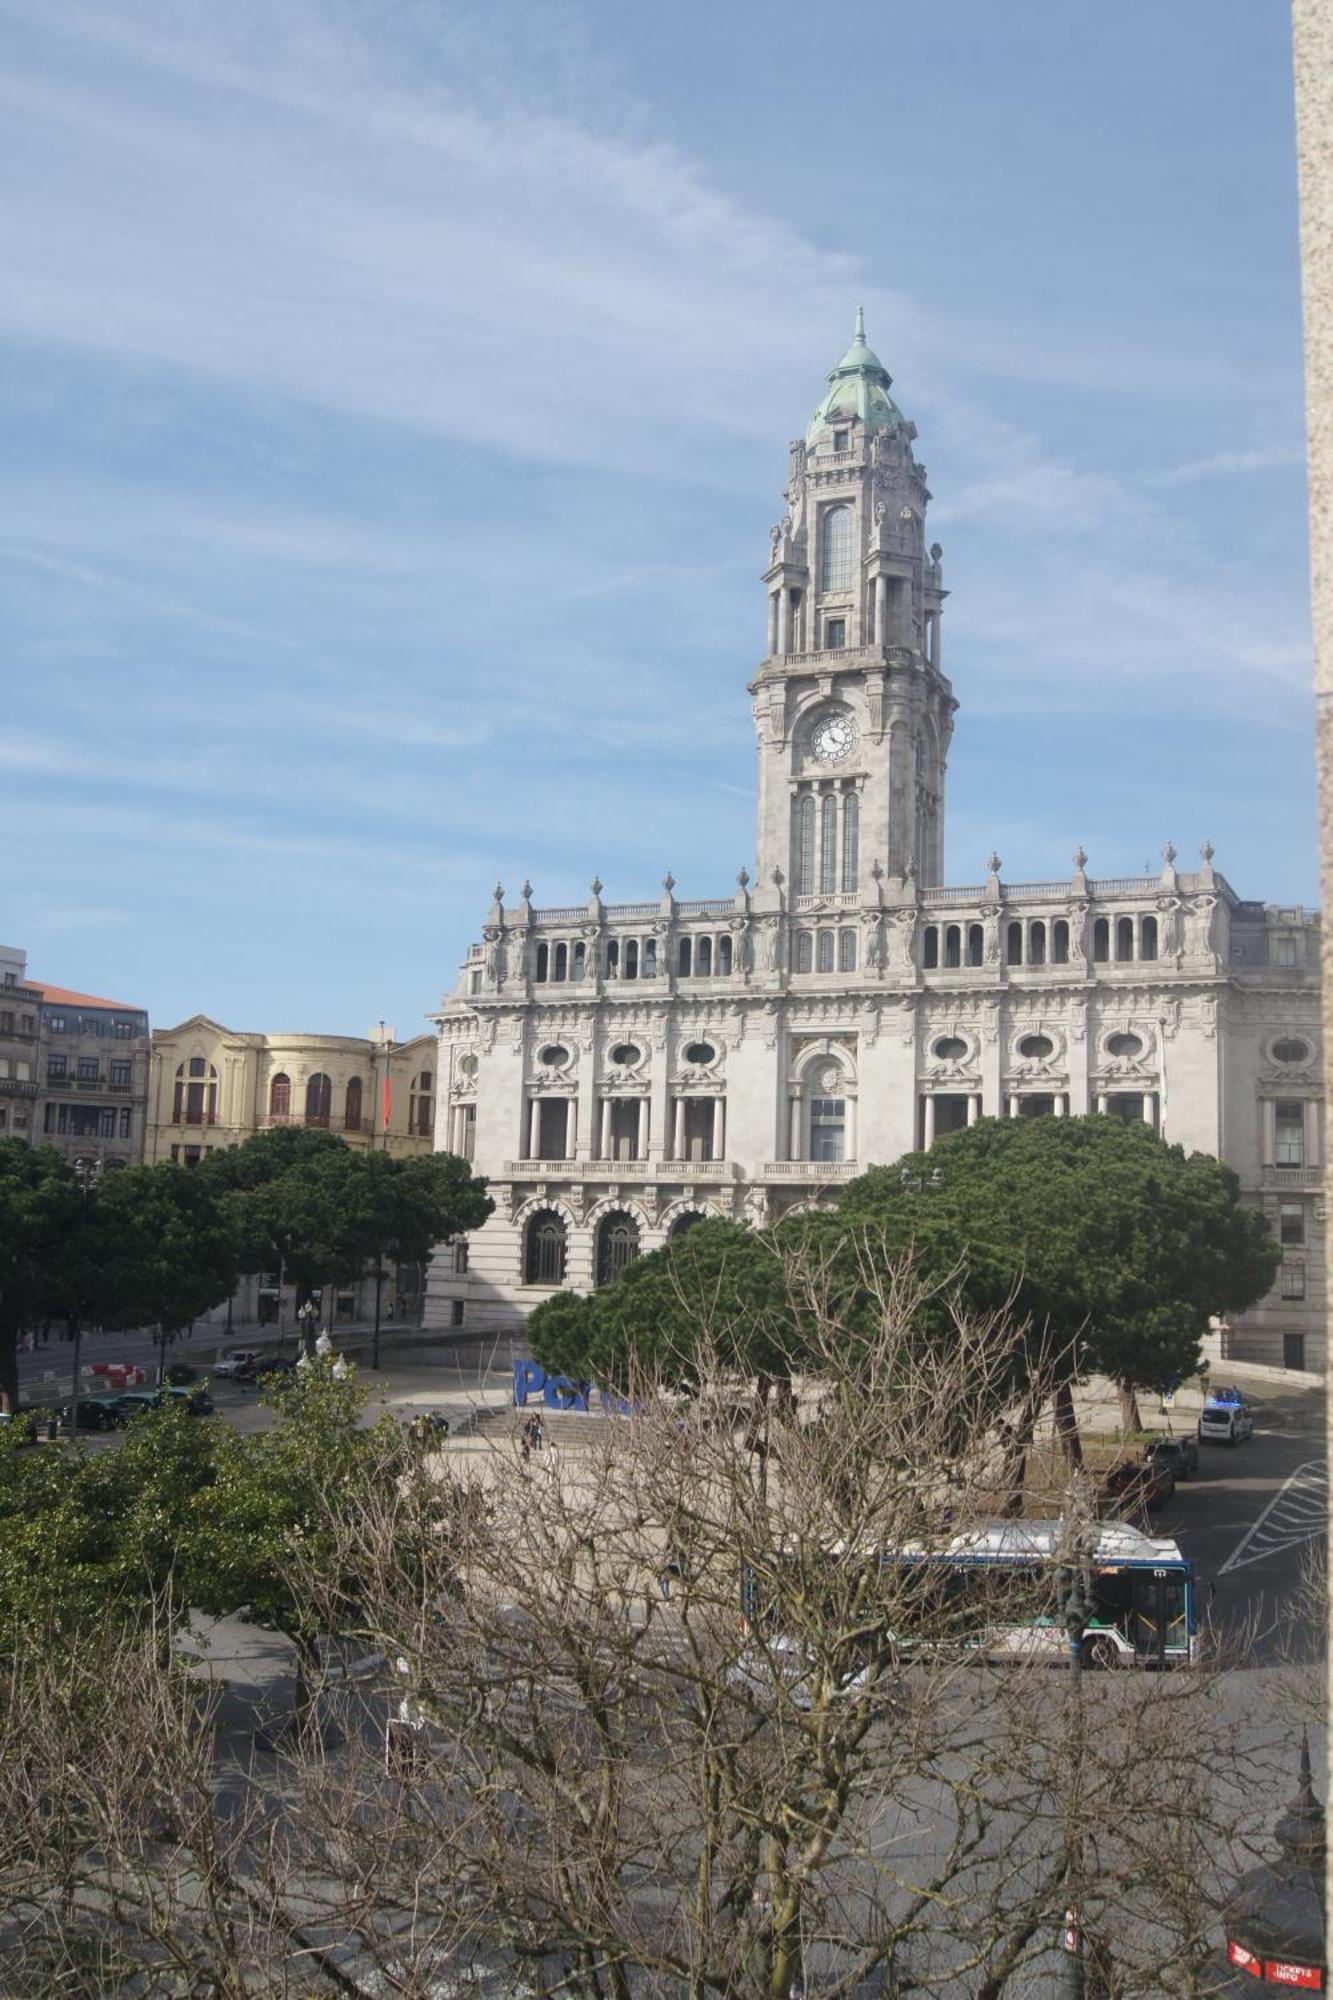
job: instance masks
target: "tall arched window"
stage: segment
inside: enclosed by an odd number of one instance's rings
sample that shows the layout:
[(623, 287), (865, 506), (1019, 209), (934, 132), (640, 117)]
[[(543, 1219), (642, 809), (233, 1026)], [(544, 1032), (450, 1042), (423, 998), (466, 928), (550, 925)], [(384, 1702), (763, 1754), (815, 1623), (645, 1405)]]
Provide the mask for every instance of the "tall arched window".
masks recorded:
[(933, 924), (925, 927), (923, 934), (923, 964), (926, 969), (935, 969), (939, 963), (939, 928)]
[(682, 977), (689, 977), (692, 973), (692, 939), (687, 936), (679, 939), (678, 954), (678, 975)]
[(957, 925), (945, 926), (944, 937), (944, 963), (947, 968), (958, 968), (961, 964), (961, 928)]
[(346, 1088), (345, 1107), (345, 1129), (355, 1131), (360, 1130), (362, 1122), (362, 1080), (358, 1077), (349, 1078)]
[(581, 982), (585, 976), (586, 956), (586, 946), (582, 941), (574, 943), (572, 957), (572, 979), (576, 982)]
[(844, 796), (843, 822), (842, 887), (844, 891), (855, 891), (859, 885), (859, 797), (854, 793), (849, 793)]
[(856, 932), (850, 929), (845, 929), (839, 933), (839, 971), (850, 972), (856, 970), (857, 945)]
[(649, 938), (644, 941), (642, 951), (642, 976), (646, 979), (656, 978), (657, 972), (657, 947), (655, 938)]
[(797, 805), (797, 860), (796, 873), (798, 894), (814, 893), (815, 881), (815, 799), (808, 792), (800, 798)]
[(566, 1266), (566, 1226), (562, 1217), (554, 1210), (540, 1210), (530, 1219), (526, 1234), (524, 1265), (524, 1281), (529, 1284), (555, 1286), (563, 1283)]
[(1142, 919), (1140, 937), (1140, 958), (1144, 960), (1156, 960), (1158, 953), (1158, 932), (1157, 919), (1153, 916), (1146, 916)]
[(640, 1253), (640, 1239), (638, 1225), (632, 1216), (621, 1210), (606, 1216), (598, 1227), (597, 1237), (596, 1282), (599, 1287), (613, 1282), (625, 1267), (637, 1259)]
[(307, 1081), (305, 1101), (305, 1116), (307, 1125), (327, 1126), (331, 1111), (332, 1089), (331, 1079), (325, 1073), (314, 1073)]
[(537, 982), (546, 982), (548, 978), (549, 945), (545, 942), (539, 942), (536, 947), (535, 978)]
[(277, 1073), (271, 1080), (269, 1098), (269, 1114), (271, 1118), (285, 1118), (290, 1115), (291, 1103), (291, 1084), (289, 1076), (284, 1073)]
[(835, 952), (834, 933), (830, 930), (820, 930), (817, 937), (817, 970), (822, 973), (833, 971), (835, 966)]
[(1069, 960), (1069, 925), (1067, 920), (1057, 918), (1052, 927), (1052, 964), (1067, 964)]
[(797, 938), (796, 969), (798, 973), (807, 973), (813, 971), (814, 957), (814, 943), (813, 934), (807, 931), (801, 931)]
[(408, 1131), (419, 1136), (431, 1136), (434, 1128), (433, 1073), (428, 1070), (413, 1078), (410, 1086)]
[(607, 979), (613, 979), (619, 977), (620, 965), (619, 942), (615, 938), (607, 941), (605, 956), (605, 975)]
[(1019, 922), (1012, 922), (1007, 926), (1006, 939), (1006, 962), (1010, 965), (1021, 965), (1023, 961), (1023, 925)]
[(825, 591), (850, 589), (852, 581), (853, 545), (853, 519), (851, 506), (841, 504), (826, 509), (821, 526), (820, 588)]
[(837, 802), (833, 794), (825, 795), (822, 804), (822, 823), (820, 889), (822, 894), (833, 894), (837, 889)]
[(1029, 924), (1028, 939), (1028, 963), (1035, 965), (1044, 964), (1046, 959), (1046, 927), (1044, 921), (1036, 920)]
[(173, 1111), (173, 1122), (199, 1125), (216, 1123), (217, 1106), (217, 1070), (202, 1058), (191, 1058), (187, 1066), (183, 1064), (176, 1069)]
[(557, 982), (565, 982), (567, 975), (568, 951), (566, 943), (560, 941), (555, 945), (554, 958), (553, 980)]
[(716, 960), (716, 971), (719, 976), (730, 976), (732, 969), (732, 941), (729, 935), (720, 935), (717, 941)]
[(1109, 920), (1100, 916), (1094, 921), (1093, 940), (1093, 957), (1095, 962), (1106, 962), (1109, 958)]
[(966, 962), (969, 967), (980, 967), (984, 961), (984, 930), (980, 924), (971, 924), (968, 929)]
[(706, 935), (697, 939), (696, 954), (696, 968), (698, 976), (705, 977), (712, 975), (712, 939)]
[(1116, 923), (1116, 960), (1121, 961), (1132, 961), (1134, 953), (1134, 920), (1130, 917), (1120, 917)]
[(629, 979), (636, 979), (638, 975), (638, 962), (639, 948), (637, 939), (627, 939), (624, 945), (624, 978)]

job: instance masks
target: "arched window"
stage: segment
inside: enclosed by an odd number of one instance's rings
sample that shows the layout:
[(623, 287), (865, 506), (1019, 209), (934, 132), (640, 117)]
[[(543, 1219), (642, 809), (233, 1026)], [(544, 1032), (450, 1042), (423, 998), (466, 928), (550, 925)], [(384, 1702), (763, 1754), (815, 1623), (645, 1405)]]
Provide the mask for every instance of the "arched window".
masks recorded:
[(620, 969), (620, 959), (619, 940), (612, 939), (607, 941), (605, 957), (605, 975), (608, 980), (618, 978)]
[(1036, 920), (1029, 925), (1028, 938), (1028, 964), (1043, 965), (1046, 960), (1046, 927), (1044, 921)]
[(677, 1238), (707, 1219), (703, 1211), (697, 1210), (687, 1210), (673, 1220), (668, 1231), (668, 1238)]
[(829, 793), (822, 802), (822, 827), (820, 881), (820, 891), (824, 894), (835, 893), (837, 885), (837, 802), (835, 797)]
[(632, 1216), (622, 1211), (616, 1211), (606, 1216), (599, 1226), (597, 1234), (596, 1282), (599, 1287), (613, 1282), (628, 1264), (636, 1260), (640, 1253), (640, 1239), (638, 1225)]
[(958, 925), (950, 925), (945, 928), (944, 939), (944, 963), (947, 968), (958, 968), (961, 963), (961, 931)]
[(347, 1082), (345, 1100), (345, 1129), (355, 1131), (361, 1130), (362, 1121), (362, 1080), (358, 1077), (353, 1077)]
[(1156, 960), (1158, 956), (1158, 930), (1157, 919), (1150, 915), (1142, 918), (1140, 938), (1140, 958), (1144, 960)]
[(937, 926), (930, 925), (925, 927), (923, 935), (923, 964), (926, 969), (935, 969), (939, 962), (939, 932)]
[(798, 894), (814, 893), (815, 883), (815, 799), (808, 793), (800, 797), (797, 806), (797, 860), (796, 873)]
[(434, 1127), (433, 1080), (433, 1071), (423, 1071), (410, 1082), (408, 1131), (419, 1136), (432, 1136)]
[(839, 971), (850, 972), (856, 970), (857, 948), (856, 932), (850, 929), (843, 929), (839, 935)]
[(649, 938), (644, 941), (642, 951), (642, 976), (646, 979), (656, 978), (657, 974), (657, 948), (655, 939)]
[(849, 793), (844, 796), (843, 818), (842, 887), (844, 891), (855, 891), (859, 885), (859, 797), (854, 793)]
[(634, 939), (627, 939), (624, 946), (624, 977), (628, 980), (638, 978), (638, 958), (639, 952), (638, 941)]
[(692, 972), (692, 940), (687, 936), (679, 939), (678, 954), (678, 974), (682, 977), (690, 977)]
[(1009, 965), (1020, 965), (1023, 961), (1023, 925), (1016, 921), (1008, 924), (1006, 939), (1006, 960)]
[(1070, 934), (1067, 920), (1059, 919), (1054, 922), (1052, 932), (1052, 950), (1051, 955), (1052, 963), (1064, 965), (1068, 963)]
[(563, 982), (567, 979), (568, 959), (568, 949), (566, 943), (559, 942), (555, 945), (554, 956), (553, 978), (555, 982)]
[(817, 970), (822, 973), (834, 971), (835, 966), (835, 944), (833, 930), (819, 930), (817, 937)]
[(1103, 917), (1095, 919), (1093, 937), (1093, 956), (1095, 962), (1106, 962), (1109, 958), (1109, 921)]
[(696, 943), (696, 968), (697, 976), (710, 977), (712, 969), (712, 939), (707, 936), (701, 936)]
[(798, 933), (797, 944), (796, 969), (798, 973), (808, 973), (813, 970), (814, 956), (814, 943), (813, 934), (807, 931)]
[(572, 957), (572, 979), (576, 982), (581, 982), (585, 976), (586, 962), (586, 946), (582, 941), (574, 943)]
[(177, 1067), (173, 1106), (173, 1122), (199, 1125), (216, 1123), (217, 1106), (217, 1070), (202, 1058), (196, 1057)]
[(851, 506), (837, 505), (826, 509), (821, 525), (820, 589), (824, 591), (850, 589), (852, 581), (853, 543), (853, 519)]
[(538, 982), (546, 982), (548, 977), (549, 948), (547, 942), (539, 942), (536, 948), (535, 979)]
[(719, 976), (730, 976), (732, 969), (732, 941), (729, 935), (722, 935), (717, 939), (716, 960), (716, 971)]
[(305, 1100), (305, 1116), (307, 1125), (328, 1126), (331, 1111), (332, 1089), (331, 1079), (325, 1073), (314, 1073), (307, 1081)]
[(984, 961), (984, 934), (983, 925), (973, 924), (968, 927), (966, 962), (969, 967), (980, 967)]
[(284, 1073), (277, 1073), (271, 1080), (269, 1098), (269, 1116), (275, 1119), (285, 1119), (290, 1115), (291, 1103), (291, 1084), (289, 1076)]
[(1121, 962), (1132, 961), (1134, 949), (1134, 921), (1132, 917), (1122, 916), (1116, 921), (1116, 959)]
[(563, 1218), (554, 1210), (540, 1210), (530, 1219), (526, 1233), (524, 1268), (524, 1281), (530, 1285), (559, 1286), (565, 1278), (567, 1230)]

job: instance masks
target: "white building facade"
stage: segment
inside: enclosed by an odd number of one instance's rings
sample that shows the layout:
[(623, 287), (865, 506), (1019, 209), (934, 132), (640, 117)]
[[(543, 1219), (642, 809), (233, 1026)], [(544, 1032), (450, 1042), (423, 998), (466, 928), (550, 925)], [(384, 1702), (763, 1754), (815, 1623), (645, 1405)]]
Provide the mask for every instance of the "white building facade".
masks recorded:
[(1318, 919), (1306, 911), (1242, 900), (1219, 872), (1205, 841), (1196, 868), (1181, 869), (1168, 842), (1158, 876), (1096, 879), (1081, 848), (1059, 880), (1010, 884), (994, 854), (981, 884), (943, 885), (945, 771), (956, 703), (944, 671), (942, 550), (926, 540), (927, 474), (858, 317), (856, 335), (790, 458), (785, 504), (767, 566), (767, 651), (750, 685), (758, 759), (757, 869), (723, 899), (679, 899), (669, 875), (655, 901), (606, 905), (594, 879), (586, 906), (535, 908), (528, 883), (510, 904), (500, 887), (439, 1016), (437, 1146), (465, 1154), (490, 1181), (497, 1212), (467, 1247), (437, 1255), (430, 1277), (427, 1324), (511, 1328), (555, 1288), (592, 1288), (705, 1214), (763, 1224), (796, 1207), (836, 1199), (839, 1184), (979, 1117), (1101, 1114), (1145, 1120), (1171, 1141), (1227, 1159), (1280, 1238), (1284, 1262), (1272, 1295), (1229, 1332), (1229, 1352), (1294, 1368), (1324, 1366), (1323, 1122)]

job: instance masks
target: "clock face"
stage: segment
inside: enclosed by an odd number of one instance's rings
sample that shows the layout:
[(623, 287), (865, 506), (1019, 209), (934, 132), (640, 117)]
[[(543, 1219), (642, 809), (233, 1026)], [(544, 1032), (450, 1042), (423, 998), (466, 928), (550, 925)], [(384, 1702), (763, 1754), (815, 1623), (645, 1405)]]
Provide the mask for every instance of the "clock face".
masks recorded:
[(854, 722), (846, 714), (831, 714), (819, 721), (811, 733), (810, 746), (814, 758), (821, 763), (828, 765), (840, 763), (850, 755), (856, 744), (857, 734)]

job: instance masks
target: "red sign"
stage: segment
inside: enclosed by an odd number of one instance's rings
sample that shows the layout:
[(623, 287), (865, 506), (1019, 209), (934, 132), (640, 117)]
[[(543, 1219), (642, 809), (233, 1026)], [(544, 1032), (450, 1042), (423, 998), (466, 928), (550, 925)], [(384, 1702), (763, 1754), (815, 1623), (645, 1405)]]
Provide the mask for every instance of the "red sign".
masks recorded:
[(1264, 1967), (1265, 1981), (1293, 1988), (1318, 1991), (1324, 1990), (1323, 1972), (1321, 1968), (1290, 1961), (1266, 1961)]
[(1258, 1979), (1263, 1978), (1263, 1967), (1260, 1959), (1239, 1943), (1229, 1940), (1227, 1950), (1229, 1964), (1246, 1971), (1252, 1976)]

